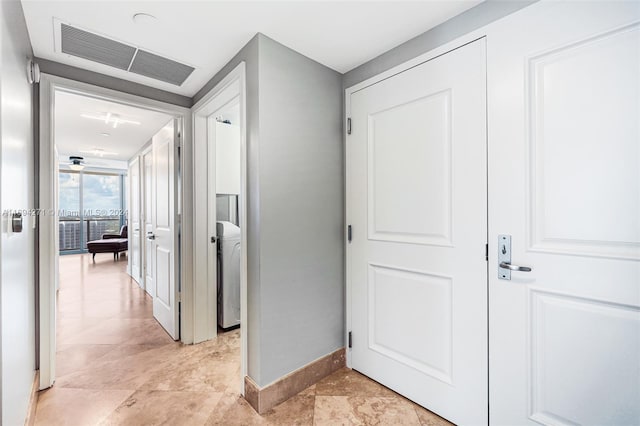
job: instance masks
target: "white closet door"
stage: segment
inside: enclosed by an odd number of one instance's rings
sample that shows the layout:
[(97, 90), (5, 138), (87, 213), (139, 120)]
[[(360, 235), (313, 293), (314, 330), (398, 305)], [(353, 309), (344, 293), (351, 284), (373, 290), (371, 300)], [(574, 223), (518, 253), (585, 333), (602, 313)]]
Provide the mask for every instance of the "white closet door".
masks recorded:
[(153, 228), (153, 233), (147, 237), (152, 243), (152, 252), (154, 272), (154, 279), (153, 312), (154, 316), (167, 332), (176, 340), (179, 336), (178, 302), (177, 274), (175, 262), (177, 234), (175, 208), (175, 186), (176, 180), (174, 160), (174, 155), (176, 139), (174, 119), (169, 124), (159, 131), (153, 138), (153, 212), (152, 216)]
[(487, 379), (487, 267), (485, 252), (487, 223), (486, 154), (486, 107), (485, 40), (479, 40), (354, 93), (351, 97), (352, 134), (347, 138), (348, 222), (352, 227), (353, 241), (349, 244), (352, 326), (352, 367), (457, 424), (486, 424), (488, 400)]

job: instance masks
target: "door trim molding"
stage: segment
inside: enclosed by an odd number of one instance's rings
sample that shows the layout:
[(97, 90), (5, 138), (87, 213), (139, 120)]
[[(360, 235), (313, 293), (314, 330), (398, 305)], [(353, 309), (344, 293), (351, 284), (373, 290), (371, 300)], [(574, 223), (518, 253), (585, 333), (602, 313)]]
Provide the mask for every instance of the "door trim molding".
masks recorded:
[[(130, 216), (132, 211), (133, 203), (132, 183), (131, 172), (135, 166), (138, 170), (138, 214), (139, 224), (140, 222), (140, 201), (141, 199), (140, 186), (141, 181), (140, 156), (136, 154), (128, 163), (127, 178), (128, 183), (126, 196), (128, 199), (127, 203), (128, 209), (127, 225), (131, 224)], [(138, 268), (138, 275), (134, 277), (133, 270), (133, 261), (134, 257), (131, 249), (131, 245), (129, 245), (127, 260), (127, 270), (129, 274), (144, 291), (144, 285), (141, 274), (141, 259), (142, 233), (139, 227), (138, 234), (138, 259), (139, 263)], [(127, 234), (133, 237), (135, 231), (131, 230)], [(130, 242), (134, 240), (134, 238), (129, 238)]]
[[(38, 155), (40, 167), (36, 171), (35, 179), (39, 183), (37, 225), (40, 238), (38, 250), (39, 259), (38, 302), (36, 308), (39, 313), (39, 368), (39, 389), (43, 390), (52, 386), (55, 380), (56, 328), (56, 264), (58, 256), (56, 249), (56, 222), (53, 213), (56, 204), (54, 188), (57, 178), (54, 132), (55, 91), (76, 94), (160, 112), (171, 115), (182, 121), (184, 154), (181, 158), (181, 170), (191, 169), (191, 111), (187, 108), (73, 80), (43, 73), (39, 87), (40, 100), (39, 105), (39, 134)], [(176, 213), (192, 214), (191, 200), (192, 196), (190, 174), (183, 174), (180, 188), (182, 205), (178, 205)], [(191, 259), (192, 229), (183, 225), (182, 232), (180, 256), (175, 257), (177, 265), (184, 259)], [(183, 343), (193, 343), (192, 323), (188, 315), (183, 315), (181, 322), (181, 339)], [(184, 291), (188, 291), (192, 285), (191, 268), (179, 268)], [(188, 299), (182, 302), (182, 313), (188, 312), (192, 309)]]

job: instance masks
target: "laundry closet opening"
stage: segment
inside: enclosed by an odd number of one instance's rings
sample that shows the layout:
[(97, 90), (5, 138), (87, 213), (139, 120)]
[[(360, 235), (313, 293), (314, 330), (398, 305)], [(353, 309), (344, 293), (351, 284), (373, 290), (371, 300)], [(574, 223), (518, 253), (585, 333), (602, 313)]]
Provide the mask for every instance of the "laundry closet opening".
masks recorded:
[(243, 386), (247, 363), (247, 334), (245, 329), (247, 314), (247, 286), (246, 165), (245, 83), (244, 64), (241, 64), (192, 107), (193, 127), (194, 248), (194, 331), (193, 342), (217, 341), (226, 351), (228, 364), (226, 368), (234, 374), (235, 389), (243, 393)]
[(243, 231), (239, 225), (240, 165), (240, 151), (239, 102), (237, 99), (217, 113), (212, 123), (211, 135), (215, 140), (215, 149), (211, 161), (215, 161), (215, 182), (211, 182), (209, 198), (215, 197), (215, 217), (211, 217), (211, 228), (215, 218), (215, 228), (210, 230), (212, 237), (211, 242), (215, 244), (215, 253), (217, 269), (216, 279), (217, 297), (217, 321), (219, 332), (228, 331), (240, 327), (240, 289), (241, 235)]

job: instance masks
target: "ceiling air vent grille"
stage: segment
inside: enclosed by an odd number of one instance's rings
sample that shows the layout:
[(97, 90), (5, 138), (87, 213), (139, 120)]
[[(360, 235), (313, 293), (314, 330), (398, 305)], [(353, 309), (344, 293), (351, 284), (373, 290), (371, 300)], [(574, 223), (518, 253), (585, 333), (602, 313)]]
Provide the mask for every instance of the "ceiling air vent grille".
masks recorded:
[(165, 58), (143, 50), (138, 50), (136, 55), (130, 68), (131, 72), (180, 86), (190, 75), (194, 71), (193, 67)]
[(102, 36), (60, 22), (60, 48), (61, 52), (116, 68), (175, 85), (180, 87), (192, 73), (195, 68), (124, 43)]
[(64, 24), (61, 24), (61, 49), (64, 53), (97, 62), (127, 71), (137, 48)]

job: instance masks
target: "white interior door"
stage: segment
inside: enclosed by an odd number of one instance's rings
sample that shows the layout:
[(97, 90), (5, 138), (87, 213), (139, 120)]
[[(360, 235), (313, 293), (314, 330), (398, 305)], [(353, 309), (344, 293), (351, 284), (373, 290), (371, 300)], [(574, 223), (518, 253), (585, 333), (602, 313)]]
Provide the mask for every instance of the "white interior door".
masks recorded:
[[(489, 110), (490, 376), (490, 422), (495, 425), (551, 424), (556, 425), (607, 425), (640, 424), (640, 25), (640, 2), (542, 2), (497, 23), (489, 45)], [(498, 268), (498, 234), (512, 235), (512, 264), (533, 268), (531, 272), (511, 272), (511, 280), (500, 279), (508, 271)]]
[(348, 223), (352, 225), (352, 241), (348, 246), (352, 325), (352, 367), (457, 424), (486, 424), (488, 418), (487, 361), (487, 267), (485, 255), (487, 221), (485, 40), (479, 40), (354, 93), (350, 99), (351, 135), (347, 137)]
[(209, 310), (207, 320), (216, 325), (217, 330), (218, 304), (218, 300), (220, 296), (217, 285), (218, 279), (218, 266), (217, 218), (217, 186), (220, 173), (217, 161), (218, 155), (220, 150), (218, 146), (223, 142), (218, 138), (219, 134), (217, 130), (221, 124), (217, 122), (214, 114), (211, 114), (206, 120), (207, 143), (208, 145), (207, 155), (208, 159), (207, 172), (207, 181), (208, 195), (207, 199), (208, 209), (208, 241), (209, 241), (207, 253), (208, 259), (208, 278), (214, 284), (214, 308)]
[(128, 235), (130, 272), (133, 279), (142, 286), (141, 273), (141, 241), (140, 194), (140, 162), (137, 156), (129, 165), (128, 173), (129, 179), (129, 192), (130, 196), (129, 205), (129, 214)]
[[(143, 154), (142, 159), (142, 173), (143, 195), (142, 199), (143, 203), (143, 216), (142, 216), (144, 235), (153, 234), (153, 223), (152, 219), (153, 215), (153, 195), (153, 151), (152, 149)], [(153, 263), (153, 241), (145, 238), (143, 240), (143, 263), (144, 287), (149, 295), (155, 294), (155, 285), (153, 277), (154, 272)]]
[(177, 272), (175, 266), (176, 244), (177, 240), (175, 206), (175, 180), (176, 182), (174, 159), (176, 135), (176, 126), (173, 120), (154, 136), (152, 141), (153, 157), (153, 211), (152, 215), (153, 233), (147, 236), (152, 242), (152, 251), (154, 274), (153, 314), (158, 321), (174, 339), (178, 339), (179, 335), (178, 323)]

